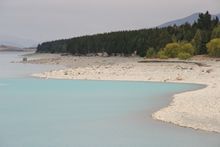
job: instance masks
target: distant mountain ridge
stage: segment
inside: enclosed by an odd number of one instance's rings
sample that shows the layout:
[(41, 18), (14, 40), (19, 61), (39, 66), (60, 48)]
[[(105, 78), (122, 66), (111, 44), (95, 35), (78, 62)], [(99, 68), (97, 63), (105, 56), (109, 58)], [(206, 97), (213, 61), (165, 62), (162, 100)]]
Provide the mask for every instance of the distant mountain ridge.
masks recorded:
[(32, 47), (36, 47), (38, 43), (32, 40), (20, 38), (12, 36), (1, 35), (0, 38), (0, 45), (7, 46), (12, 46), (20, 48)]
[(28, 47), (30, 48), (21, 48), (13, 46), (1, 45), (0, 46), (0, 52), (4, 51), (8, 51), (6, 52), (11, 51), (9, 52), (14, 51), (18, 52), (23, 51), (27, 51), (32, 52), (30, 51), (35, 52), (36, 50), (36, 48), (32, 47), (34, 48)]
[(22, 49), (17, 47), (12, 46), (0, 45), (0, 51), (22, 51)]
[[(183, 18), (167, 22), (163, 24), (158, 26), (160, 28), (171, 26), (175, 25), (179, 26), (186, 23), (192, 24), (198, 20), (199, 16), (200, 13), (195, 13), (191, 15)], [(220, 13), (216, 15), (212, 15), (213, 20), (216, 16), (217, 17), (220, 19)]]

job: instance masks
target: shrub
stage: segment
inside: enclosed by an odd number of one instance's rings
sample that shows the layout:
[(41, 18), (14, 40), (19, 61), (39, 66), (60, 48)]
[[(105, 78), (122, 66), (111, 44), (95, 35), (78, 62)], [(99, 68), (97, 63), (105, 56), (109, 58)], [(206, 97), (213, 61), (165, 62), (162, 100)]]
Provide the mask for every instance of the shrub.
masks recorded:
[(154, 48), (149, 48), (146, 53), (146, 57), (149, 58), (154, 58), (156, 56), (156, 52), (155, 52)]
[(141, 57), (146, 57), (146, 52), (142, 51), (139, 53), (140, 58)]
[(180, 52), (177, 57), (182, 60), (186, 60), (192, 57), (192, 55), (188, 53), (184, 52)]
[(220, 25), (219, 25), (213, 29), (211, 37), (212, 39), (215, 38), (219, 38), (220, 36)]
[[(179, 43), (169, 43), (166, 45), (164, 49), (162, 49), (160, 53), (158, 53), (159, 58), (165, 58), (163, 57), (168, 58), (174, 58), (178, 57), (179, 59), (179, 56), (183, 58), (183, 59), (185, 58), (189, 58), (194, 55), (195, 50), (191, 43), (181, 42)], [(181, 55), (178, 54), (182, 53), (181, 54)]]
[(158, 55), (157, 53), (158, 58), (163, 59), (168, 59), (168, 56), (166, 56), (164, 51), (162, 50), (158, 52)]
[(191, 43), (185, 43), (181, 45), (180, 53), (187, 53), (191, 55), (191, 56), (194, 55), (195, 50)]
[(173, 58), (177, 57), (178, 53), (179, 48), (180, 50), (180, 45), (177, 43), (168, 43), (163, 50), (164, 50), (166, 56), (170, 58)]
[(207, 43), (206, 47), (207, 45), (208, 50), (208, 54), (213, 57), (220, 57), (220, 38), (214, 38), (216, 39), (212, 39), (209, 43)]

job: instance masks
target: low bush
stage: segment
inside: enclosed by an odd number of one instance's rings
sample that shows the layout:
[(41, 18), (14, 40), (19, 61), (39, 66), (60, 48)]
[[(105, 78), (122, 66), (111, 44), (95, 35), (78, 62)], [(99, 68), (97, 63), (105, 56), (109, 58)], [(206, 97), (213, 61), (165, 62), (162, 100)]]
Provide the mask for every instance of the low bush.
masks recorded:
[(174, 58), (177, 57), (178, 53), (179, 48), (180, 50), (180, 45), (177, 43), (168, 43), (163, 50), (166, 56), (170, 58)]
[(155, 49), (153, 48), (149, 48), (146, 53), (146, 57), (149, 58), (154, 58), (156, 55)]
[(193, 56), (191, 54), (184, 52), (180, 52), (182, 53), (179, 53), (177, 57), (179, 58), (177, 59), (185, 60), (189, 59)]
[(187, 53), (191, 55), (192, 56), (193, 54), (194, 56), (195, 50), (191, 43), (185, 43), (181, 45), (180, 53)]
[(193, 56), (195, 51), (195, 50), (191, 43), (179, 42), (181, 43), (169, 43), (164, 47), (166, 48), (161, 49), (159, 53), (158, 54), (159, 58), (176, 58), (187, 59)]
[(162, 50), (158, 52), (157, 57), (161, 59), (168, 59), (168, 56), (166, 56), (164, 51)]
[(208, 50), (208, 54), (213, 57), (220, 57), (220, 38), (214, 38), (216, 39), (212, 39), (208, 44), (207, 42), (207, 46), (206, 44)]

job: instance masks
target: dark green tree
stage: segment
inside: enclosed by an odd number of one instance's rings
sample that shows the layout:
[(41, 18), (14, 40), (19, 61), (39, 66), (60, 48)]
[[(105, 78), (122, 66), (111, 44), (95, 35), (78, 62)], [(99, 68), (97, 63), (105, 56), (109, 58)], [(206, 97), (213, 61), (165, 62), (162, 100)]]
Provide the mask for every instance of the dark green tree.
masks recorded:
[(212, 26), (212, 22), (211, 18), (212, 20), (211, 16), (208, 11), (204, 14), (203, 13), (199, 14), (199, 18), (197, 24), (198, 29), (205, 30), (210, 30)]
[(203, 47), (207, 44), (203, 42), (204, 38), (203, 39), (204, 36), (202, 31), (198, 29), (192, 41), (192, 44), (196, 50), (195, 49), (195, 54), (201, 54), (205, 53), (206, 47)]

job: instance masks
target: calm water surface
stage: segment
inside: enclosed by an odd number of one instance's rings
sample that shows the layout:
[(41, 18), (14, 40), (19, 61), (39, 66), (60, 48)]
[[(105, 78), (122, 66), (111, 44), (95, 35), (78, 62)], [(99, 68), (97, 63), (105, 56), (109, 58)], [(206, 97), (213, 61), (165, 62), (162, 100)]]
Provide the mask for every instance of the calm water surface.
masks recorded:
[(220, 135), (218, 134), (194, 130), (156, 121), (151, 118), (151, 113), (169, 104), (171, 100), (172, 94), (188, 90), (200, 88), (202, 86), (191, 84), (179, 84), (163, 83), (141, 82), (98, 81), (68, 80), (43, 80), (26, 77), (31, 73), (46, 70), (52, 67), (14, 64), (7, 62), (15, 58), (19, 59), (15, 53), (11, 54), (0, 54), (0, 68), (6, 70), (0, 74), (0, 147), (147, 147), (220, 147)]

